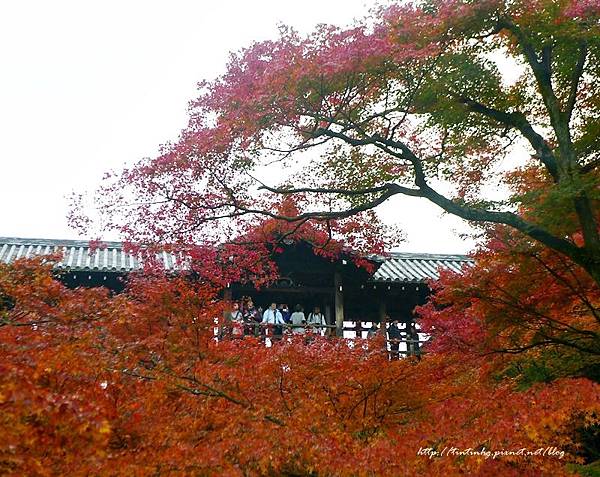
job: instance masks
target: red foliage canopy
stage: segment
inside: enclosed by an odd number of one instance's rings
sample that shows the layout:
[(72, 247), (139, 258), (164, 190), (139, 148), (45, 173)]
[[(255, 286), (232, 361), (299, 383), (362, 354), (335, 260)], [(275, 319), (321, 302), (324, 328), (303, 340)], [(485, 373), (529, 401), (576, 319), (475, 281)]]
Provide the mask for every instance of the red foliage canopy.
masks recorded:
[[(600, 78), (599, 3), (581, 0), (425, 0), (418, 0), (375, 9), (371, 15), (346, 28), (321, 26), (305, 37), (283, 26), (278, 39), (255, 43), (232, 55), (225, 72), (213, 81), (200, 83), (199, 97), (191, 104), (189, 124), (175, 143), (165, 145), (156, 158), (143, 160), (118, 174), (110, 175), (95, 200), (108, 228), (115, 228), (136, 243), (158, 242), (176, 244), (228, 242), (256, 225), (259, 219), (270, 218), (301, 226), (308, 221), (331, 238), (341, 238), (359, 252), (371, 253), (381, 242), (389, 247), (393, 234), (384, 233), (372, 210), (395, 195), (426, 198), (446, 211), (475, 223), (502, 223), (568, 257), (600, 282), (600, 234), (598, 230), (599, 101), (595, 89)], [(535, 190), (492, 198), (485, 191), (510, 184), (514, 173), (522, 170), (539, 175)], [(576, 230), (582, 233), (579, 244), (571, 239)]]
[[(488, 358), (448, 349), (431, 353), (418, 362), (409, 359), (390, 362), (379, 344), (357, 342), (353, 347), (343, 340), (316, 339), (310, 344), (287, 340), (268, 349), (254, 338), (214, 342), (214, 318), (224, 311), (212, 287), (182, 278), (147, 277), (133, 282), (126, 294), (111, 297), (101, 289), (67, 289), (51, 277), (51, 264), (41, 265), (35, 260), (0, 269), (0, 291), (5, 298), (0, 323), (0, 433), (0, 471), (5, 475), (413, 475), (431, 474), (462, 475), (538, 475), (544, 473), (565, 474), (565, 463), (578, 461), (577, 429), (597, 422), (600, 410), (600, 388), (587, 379), (565, 378), (519, 391), (514, 379), (497, 380), (497, 371), (508, 363), (505, 355)], [(555, 455), (495, 456), (493, 451), (526, 449), (531, 451), (556, 445)], [(450, 448), (483, 452), (462, 457)], [(434, 458), (425, 448), (448, 454)]]

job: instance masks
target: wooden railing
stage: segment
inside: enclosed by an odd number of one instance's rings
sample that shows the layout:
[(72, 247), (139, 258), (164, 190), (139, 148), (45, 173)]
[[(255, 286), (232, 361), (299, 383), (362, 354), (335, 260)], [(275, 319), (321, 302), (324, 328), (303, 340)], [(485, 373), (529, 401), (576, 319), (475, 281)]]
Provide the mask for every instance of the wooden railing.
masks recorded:
[[(228, 326), (221, 326), (218, 330), (217, 339), (242, 339), (245, 337), (250, 337), (269, 338), (270, 341), (276, 341), (282, 339), (286, 336), (292, 335), (309, 337), (317, 334), (331, 337), (336, 336), (337, 326), (328, 324), (324, 325), (311, 324), (295, 325), (288, 323), (277, 325), (270, 323), (228, 323)], [(425, 353), (420, 347), (429, 340), (411, 339), (388, 339), (386, 335), (385, 344), (386, 350), (392, 360), (404, 356), (420, 356)], [(343, 327), (342, 331), (360, 332), (362, 336), (357, 336), (354, 338), (345, 338), (352, 340), (358, 339), (363, 340), (362, 333), (371, 329), (360, 327)], [(394, 350), (392, 345), (398, 344), (398, 349), (402, 343), (406, 343), (406, 350)], [(299, 329), (303, 331), (300, 333), (293, 333)], [(378, 336), (382, 330), (378, 330)], [(326, 334), (329, 329), (330, 333)]]

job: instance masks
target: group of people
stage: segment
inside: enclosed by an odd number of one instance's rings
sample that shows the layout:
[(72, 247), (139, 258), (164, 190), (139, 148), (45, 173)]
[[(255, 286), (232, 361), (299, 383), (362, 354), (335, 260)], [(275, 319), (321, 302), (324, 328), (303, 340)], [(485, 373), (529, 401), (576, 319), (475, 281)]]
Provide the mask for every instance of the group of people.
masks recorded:
[(325, 315), (321, 311), (317, 305), (307, 316), (302, 305), (295, 305), (293, 313), (286, 304), (271, 303), (265, 310), (255, 306), (252, 298), (246, 297), (240, 301), (232, 303), (231, 310), (225, 313), (225, 320), (222, 334), (240, 338), (246, 336), (270, 336), (275, 339), (281, 338), (286, 331), (292, 334), (302, 335), (308, 332), (321, 335), (325, 334), (327, 322)]
[[(315, 306), (309, 314), (305, 314), (303, 306), (298, 303), (292, 312), (287, 304), (273, 302), (265, 309), (255, 306), (251, 297), (245, 297), (241, 300), (233, 302), (230, 310), (224, 314), (224, 321), (221, 328), (220, 337), (241, 338), (245, 336), (268, 337), (274, 340), (281, 339), (284, 334), (301, 335), (308, 335), (307, 339), (315, 335), (328, 335), (334, 331), (328, 324), (326, 317), (321, 311), (319, 306)], [(399, 359), (401, 354), (406, 354), (416, 356), (420, 359), (419, 334), (414, 321), (410, 321), (404, 328), (400, 328), (398, 319), (391, 320), (388, 314), (385, 321), (390, 324), (386, 328), (387, 341), (390, 345), (390, 359)], [(367, 339), (372, 339), (379, 335), (381, 331), (377, 323), (372, 321), (372, 326), (368, 330)], [(357, 336), (361, 337), (363, 328), (361, 324), (357, 322)], [(406, 351), (400, 351), (400, 342), (406, 342)]]

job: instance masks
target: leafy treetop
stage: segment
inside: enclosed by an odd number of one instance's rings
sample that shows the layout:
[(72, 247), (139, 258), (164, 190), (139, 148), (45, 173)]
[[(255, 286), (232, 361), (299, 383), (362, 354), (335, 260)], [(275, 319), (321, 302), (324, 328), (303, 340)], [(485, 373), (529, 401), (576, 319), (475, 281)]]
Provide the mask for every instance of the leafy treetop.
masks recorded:
[[(331, 237), (341, 237), (346, 229), (363, 231), (356, 245), (366, 251), (383, 235), (370, 211), (396, 194), (427, 198), (446, 211), (476, 223), (500, 223), (568, 257), (600, 282), (600, 239), (597, 218), (600, 113), (596, 86), (600, 79), (599, 2), (591, 0), (423, 0), (377, 8), (367, 17), (348, 28), (322, 25), (305, 37), (283, 26), (278, 39), (259, 42), (231, 55), (226, 72), (215, 80), (200, 82), (200, 96), (191, 103), (189, 124), (175, 143), (165, 145), (158, 156), (108, 178), (97, 202), (109, 225), (137, 240), (159, 240), (171, 242), (226, 241), (262, 216), (294, 224), (315, 223)], [(490, 186), (508, 191), (505, 196), (493, 201)], [(297, 210), (280, 210), (281, 199), (291, 200)]]

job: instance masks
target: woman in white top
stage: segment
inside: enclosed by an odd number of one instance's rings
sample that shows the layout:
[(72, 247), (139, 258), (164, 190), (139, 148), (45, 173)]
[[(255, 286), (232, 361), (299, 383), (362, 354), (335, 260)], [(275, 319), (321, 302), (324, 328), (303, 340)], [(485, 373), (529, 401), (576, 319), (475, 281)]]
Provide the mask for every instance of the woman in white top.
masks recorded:
[(324, 328), (322, 326), (327, 324), (325, 317), (320, 311), (320, 307), (314, 307), (313, 312), (310, 313), (308, 317), (308, 324), (315, 327), (314, 333), (322, 336)]
[(232, 305), (232, 310), (226, 313), (226, 326), (228, 327), (232, 337), (239, 338), (243, 337), (243, 325), (242, 314), (240, 310), (239, 303), (235, 302)]
[(304, 334), (305, 332), (306, 319), (303, 310), (302, 306), (298, 304), (295, 308), (295, 310), (292, 314), (290, 318), (292, 326), (292, 334)]

